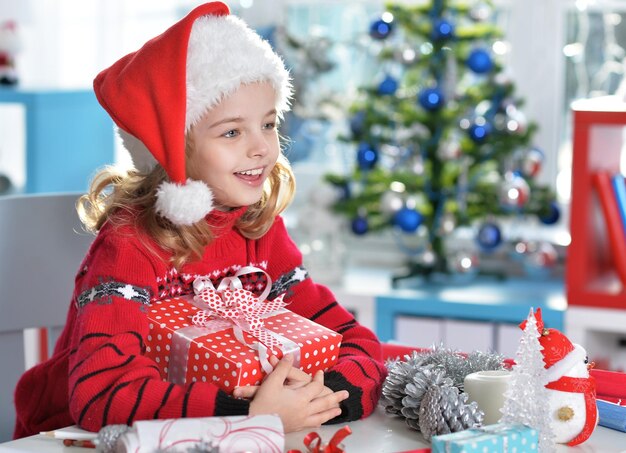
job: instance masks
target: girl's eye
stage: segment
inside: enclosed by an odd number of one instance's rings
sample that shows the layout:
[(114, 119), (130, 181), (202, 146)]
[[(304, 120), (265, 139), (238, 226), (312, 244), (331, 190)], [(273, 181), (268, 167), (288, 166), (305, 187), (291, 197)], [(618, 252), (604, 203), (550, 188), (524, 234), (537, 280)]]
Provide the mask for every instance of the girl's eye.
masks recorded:
[(263, 129), (271, 130), (276, 128), (276, 123), (274, 122), (268, 122), (270, 123), (265, 123), (263, 127), (265, 128)]
[(239, 132), (236, 130), (230, 130), (223, 134), (224, 137), (229, 138), (233, 138), (239, 135)]

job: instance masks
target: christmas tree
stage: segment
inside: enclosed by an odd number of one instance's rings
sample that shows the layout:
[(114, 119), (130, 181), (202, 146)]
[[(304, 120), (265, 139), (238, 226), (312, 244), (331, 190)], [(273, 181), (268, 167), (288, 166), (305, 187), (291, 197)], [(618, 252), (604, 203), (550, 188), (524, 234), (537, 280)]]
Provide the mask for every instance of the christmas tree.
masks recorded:
[(499, 422), (507, 424), (524, 424), (535, 428), (539, 433), (539, 451), (547, 453), (554, 451), (555, 447), (549, 412), (547, 408), (549, 393), (545, 386), (546, 382), (546, 374), (541, 345), (539, 341), (539, 332), (536, 319), (531, 309), (523, 329), (523, 333), (516, 353), (515, 364), (512, 370), (512, 375), (505, 396), (505, 401), (502, 411), (503, 415)]
[(384, 13), (370, 24), (369, 33), (381, 70), (370, 86), (363, 87), (350, 110), (350, 135), (342, 138), (354, 144), (356, 155), (354, 172), (348, 175), (329, 174), (326, 179), (341, 189), (343, 195), (334, 208), (351, 219), (352, 232), (357, 235), (389, 229), (408, 256), (411, 274), (430, 275), (434, 272), (448, 273), (455, 265), (458, 273), (473, 266), (471, 252), (457, 251), (453, 257), (444, 240), (462, 225), (477, 228), (476, 240), (479, 252), (490, 252), (498, 247), (504, 239), (498, 219), (504, 216), (537, 216), (546, 224), (555, 223), (560, 215), (552, 191), (537, 184), (536, 177), (541, 168), (544, 155), (532, 142), (537, 126), (527, 120), (521, 110), (522, 100), (515, 96), (514, 84), (504, 73), (497, 52), (505, 47), (500, 29), (489, 21), (494, 6), (486, 0), (469, 1), (434, 0), (418, 4), (388, 4)]

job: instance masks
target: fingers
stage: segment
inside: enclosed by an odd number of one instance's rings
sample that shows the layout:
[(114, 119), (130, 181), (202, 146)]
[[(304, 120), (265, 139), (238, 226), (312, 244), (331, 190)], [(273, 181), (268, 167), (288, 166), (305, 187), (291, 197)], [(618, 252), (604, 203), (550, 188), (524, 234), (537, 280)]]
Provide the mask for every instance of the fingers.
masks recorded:
[(246, 386), (238, 387), (233, 391), (233, 395), (235, 398), (239, 398), (250, 399), (254, 397), (259, 388), (259, 386), (254, 386), (248, 385)]
[(317, 413), (309, 417), (307, 425), (311, 427), (318, 427), (330, 420), (340, 415), (341, 415), (342, 411), (339, 407), (336, 407)]
[(269, 357), (269, 361), (272, 366), (275, 367), (279, 363), (279, 359), (275, 356), (273, 355)]
[[(286, 380), (293, 365), (293, 358), (291, 355), (287, 355), (274, 366), (274, 370), (268, 375), (266, 376), (265, 380), (277, 385), (283, 385), (284, 381)], [(271, 358), (270, 359), (270, 363), (272, 363)]]
[[(301, 425), (295, 426), (291, 429), (285, 429), (288, 431), (298, 430), (307, 427), (317, 427), (330, 420), (341, 415), (342, 411), (339, 405), (339, 403), (348, 397), (348, 391), (339, 391), (323, 397), (319, 397), (307, 404), (306, 409), (307, 414), (302, 421)], [(286, 427), (289, 428), (291, 424)]]

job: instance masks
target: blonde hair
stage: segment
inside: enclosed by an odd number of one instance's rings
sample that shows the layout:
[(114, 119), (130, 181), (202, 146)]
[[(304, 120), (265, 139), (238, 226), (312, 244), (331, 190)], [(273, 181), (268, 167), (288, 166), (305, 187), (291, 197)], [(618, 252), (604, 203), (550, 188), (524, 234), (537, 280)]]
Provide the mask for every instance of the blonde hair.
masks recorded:
[[(80, 219), (89, 231), (98, 232), (107, 221), (117, 226), (128, 225), (143, 231), (163, 249), (171, 253), (171, 264), (178, 269), (188, 262), (201, 259), (205, 248), (214, 238), (211, 226), (204, 220), (190, 226), (177, 226), (157, 214), (155, 209), (156, 191), (160, 184), (168, 178), (164, 169), (158, 163), (150, 172), (143, 173), (134, 169), (124, 172), (112, 166), (105, 167), (96, 174), (91, 183), (89, 191), (78, 200), (77, 209)], [(247, 210), (238, 220), (235, 226), (245, 238), (258, 239), (268, 231), (277, 216), (286, 209), (293, 199), (295, 191), (295, 179), (288, 160), (281, 151), (276, 163), (264, 185), (261, 199)], [(192, 149), (192, 144), (187, 140), (186, 152), (187, 160)], [(150, 245), (144, 244), (157, 255)], [(126, 212), (133, 215), (122, 215)]]

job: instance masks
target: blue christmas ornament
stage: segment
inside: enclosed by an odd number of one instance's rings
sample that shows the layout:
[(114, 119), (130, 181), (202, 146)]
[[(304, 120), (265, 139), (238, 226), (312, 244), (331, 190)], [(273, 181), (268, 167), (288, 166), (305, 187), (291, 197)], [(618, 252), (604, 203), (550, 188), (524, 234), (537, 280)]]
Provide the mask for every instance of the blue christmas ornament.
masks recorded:
[(478, 229), (477, 241), (478, 245), (485, 251), (491, 251), (501, 244), (502, 240), (502, 236), (500, 228), (494, 223), (490, 222), (486, 222)]
[(446, 19), (438, 19), (433, 23), (432, 34), (432, 39), (438, 41), (450, 39), (454, 36), (454, 24)]
[(398, 87), (398, 82), (393, 76), (387, 75), (382, 82), (378, 85), (378, 93), (381, 95), (393, 95), (396, 91)]
[(549, 206), (549, 212), (544, 215), (539, 217), (541, 222), (547, 225), (552, 225), (558, 222), (560, 218), (560, 209), (556, 201), (552, 201)]
[(480, 144), (486, 141), (491, 132), (492, 128), (488, 122), (482, 122), (480, 123), (473, 123), (470, 127), (468, 131), (470, 137), (475, 143)]
[(383, 19), (376, 19), (370, 26), (370, 36), (374, 39), (379, 40), (383, 40), (387, 38), (391, 33), (393, 29), (391, 22), (388, 22)]
[(373, 147), (366, 143), (361, 143), (358, 148), (357, 153), (357, 161), (358, 165), (361, 170), (369, 170), (373, 168), (376, 163), (378, 159), (378, 151)]
[(471, 70), (476, 73), (481, 74), (487, 73), (493, 69), (494, 64), (489, 52), (484, 49), (479, 48), (471, 51), (466, 61), (466, 63)]
[(444, 95), (440, 89), (435, 87), (422, 89), (419, 93), (418, 98), (419, 104), (425, 109), (429, 111), (435, 111), (439, 109), (444, 105), (445, 101)]
[(350, 129), (354, 137), (360, 136), (364, 131), (366, 114), (364, 110), (359, 110), (351, 117), (349, 123)]
[(422, 214), (415, 210), (407, 207), (403, 207), (394, 214), (393, 219), (393, 224), (397, 226), (405, 232), (410, 233), (415, 232), (420, 225), (422, 224), (423, 220)]
[(357, 216), (352, 220), (351, 224), (351, 228), (354, 234), (359, 235), (363, 235), (367, 233), (369, 229), (369, 224), (367, 218), (363, 216)]

